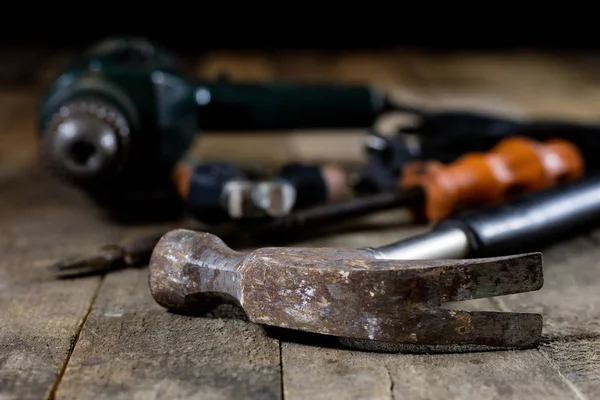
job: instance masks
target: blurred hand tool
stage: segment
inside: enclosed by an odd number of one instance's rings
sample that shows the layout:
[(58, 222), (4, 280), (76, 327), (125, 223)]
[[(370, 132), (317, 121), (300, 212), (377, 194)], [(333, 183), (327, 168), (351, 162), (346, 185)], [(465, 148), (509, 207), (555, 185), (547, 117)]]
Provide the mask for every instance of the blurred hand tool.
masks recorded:
[(437, 222), (430, 232), (378, 248), (369, 248), (375, 258), (415, 260), (437, 258), (492, 257), (517, 252), (539, 251), (543, 247), (594, 228), (600, 224), (600, 175), (596, 174), (581, 180), (539, 191), (523, 194), (507, 202), (477, 210), (464, 211), (456, 216)]
[[(360, 175), (358, 181), (353, 184), (351, 175), (341, 167), (337, 167), (338, 176), (347, 178), (329, 179), (320, 178), (330, 192), (344, 193), (353, 192), (358, 195), (395, 190), (399, 188), (420, 188), (420, 202), (422, 206), (415, 210), (415, 217), (420, 220), (435, 221), (447, 218), (452, 213), (465, 208), (476, 208), (504, 201), (507, 197), (526, 192), (541, 190), (561, 183), (578, 179), (584, 175), (584, 167), (585, 161), (576, 147), (566, 140), (552, 139), (542, 143), (523, 137), (508, 137), (499, 142), (489, 152), (474, 152), (463, 155), (453, 162), (447, 165), (437, 161), (412, 161), (402, 166), (400, 173), (394, 176), (384, 175), (390, 171), (389, 165), (377, 164), (368, 167), (370, 176), (380, 175), (381, 180), (393, 180), (393, 184), (385, 185), (365, 183), (366, 175)], [(327, 167), (329, 176), (334, 176), (335, 166), (331, 165)], [(323, 195), (320, 200), (328, 200)], [(346, 189), (349, 184), (352, 188)]]
[(415, 210), (415, 218), (428, 221), (437, 221), (450, 217), (452, 213), (466, 209), (470, 209), (497, 204), (517, 195), (530, 192), (535, 192), (576, 180), (584, 176), (585, 163), (578, 149), (568, 141), (560, 139), (551, 139), (542, 143), (522, 137), (509, 137), (502, 140), (487, 153), (472, 152), (462, 156), (452, 163), (445, 165), (437, 161), (412, 162), (404, 167), (398, 182), (400, 187), (421, 187), (423, 199), (419, 208)]
[[(230, 240), (248, 241), (281, 239), (287, 235), (291, 236), (335, 222), (345, 221), (375, 212), (401, 207), (411, 210), (417, 220), (439, 221), (462, 209), (481, 207), (498, 203), (518, 194), (542, 190), (581, 178), (583, 171), (583, 163), (576, 149), (567, 142), (559, 140), (539, 143), (523, 138), (508, 138), (499, 143), (493, 152), (468, 155), (447, 166), (434, 162), (431, 167), (416, 163), (400, 180), (398, 190), (349, 200), (334, 202), (293, 212), (285, 216), (243, 224), (235, 223), (225, 224), (210, 230), (214, 233)], [(51, 267), (60, 272), (67, 272), (68, 276), (92, 273), (103, 273), (112, 269), (132, 265), (123, 262), (123, 258), (107, 258), (101, 249), (99, 254), (67, 260)], [(86, 264), (86, 259), (94, 260), (90, 265)], [(135, 260), (144, 260), (139, 257), (131, 256)], [(144, 248), (145, 254), (150, 250)], [(147, 240), (146, 245), (152, 242)]]
[(280, 217), (288, 214), (293, 210), (302, 209), (330, 201), (338, 201), (349, 195), (347, 189), (346, 174), (340, 167), (333, 165), (312, 165), (295, 163), (285, 164), (274, 176), (250, 179), (232, 163), (222, 162), (196, 164), (179, 163), (174, 167), (173, 180), (180, 196), (185, 203), (190, 214), (199, 221), (206, 223), (219, 223), (231, 219), (253, 219), (265, 217)]
[[(374, 193), (393, 190), (398, 186), (398, 178), (406, 165), (414, 161), (421, 160), (439, 160), (439, 158), (433, 157), (428, 157), (428, 154), (423, 154), (420, 148), (421, 142), (413, 140), (412, 136), (399, 133), (390, 137), (381, 134), (376, 131), (371, 131), (365, 136), (364, 146), (367, 157), (367, 161), (365, 165), (360, 168), (354, 173), (353, 184), (353, 191), (361, 194)], [(469, 152), (464, 151), (461, 155)]]
[[(293, 212), (283, 217), (262, 219), (257, 221), (232, 221), (216, 225), (209, 230), (221, 238), (226, 238), (228, 243), (262, 243), (271, 241), (282, 242), (293, 240), (308, 232), (314, 237), (318, 234), (317, 230), (325, 226), (370, 214), (379, 211), (402, 206), (410, 206), (411, 202), (418, 199), (411, 190), (399, 192), (388, 192), (337, 203), (330, 203)], [(73, 256), (53, 264), (48, 267), (56, 272), (58, 278), (66, 279), (92, 275), (104, 274), (114, 270), (148, 264), (151, 251), (165, 231), (123, 244), (111, 244), (103, 246), (94, 254)]]
[(173, 173), (173, 180), (179, 195), (185, 203), (188, 211), (195, 219), (204, 223), (218, 223), (232, 219), (265, 216), (275, 217), (283, 214), (287, 214), (294, 204), (296, 189), (290, 182), (274, 180), (262, 181), (252, 180), (242, 171), (230, 162), (213, 162), (192, 164), (181, 162), (175, 166)]
[(245, 254), (234, 251), (215, 235), (183, 229), (174, 230), (161, 237), (151, 256), (149, 283), (152, 296), (163, 307), (181, 312), (203, 313), (224, 302), (241, 306), (250, 320), (256, 323), (348, 338), (430, 345), (477, 345), (524, 348), (537, 346), (542, 332), (541, 315), (479, 311), (465, 311), (443, 308), (444, 303), (538, 290), (544, 285), (541, 253), (508, 254), (545, 245), (598, 225), (600, 221), (600, 176), (567, 186), (522, 196), (511, 202), (446, 220), (434, 227), (431, 232), (383, 246), (354, 249), (275, 247), (258, 249)]
[(268, 216), (275, 217), (287, 215), (291, 211), (330, 202), (337, 202), (354, 194), (361, 195), (416, 186), (423, 187), (424, 193), (423, 206), (416, 217), (420, 219), (439, 220), (447, 217), (457, 209), (487, 205), (502, 201), (509, 195), (546, 188), (561, 182), (580, 178), (584, 173), (584, 162), (578, 149), (567, 141), (556, 139), (541, 143), (523, 137), (510, 137), (503, 140), (486, 153), (471, 153), (463, 156), (448, 165), (435, 161), (413, 161), (403, 165), (399, 175), (391, 176), (392, 166), (377, 159), (370, 165), (360, 170), (358, 181), (353, 183), (353, 172), (335, 164), (319, 165), (287, 164), (274, 178), (259, 182), (222, 179), (218, 190), (207, 190), (206, 180), (202, 173), (207, 167), (202, 166), (194, 173), (189, 169), (178, 178), (177, 186), (198, 219), (204, 222), (213, 222), (219, 213), (207, 206), (207, 202), (217, 203), (211, 193), (219, 194), (222, 203), (227, 203), (228, 214), (222, 216), (236, 219)]
[(126, 202), (125, 193), (134, 190), (154, 189), (157, 180), (153, 173), (167, 174), (191, 146), (198, 130), (225, 131), (270, 131), (287, 129), (338, 128), (370, 128), (382, 112), (403, 108), (393, 104), (384, 94), (369, 86), (342, 84), (278, 82), (269, 83), (197, 80), (178, 59), (159, 46), (140, 38), (116, 38), (103, 41), (91, 47), (64, 69), (41, 98), (38, 117), (38, 128), (43, 156), (51, 170), (87, 191), (102, 204), (113, 205)]

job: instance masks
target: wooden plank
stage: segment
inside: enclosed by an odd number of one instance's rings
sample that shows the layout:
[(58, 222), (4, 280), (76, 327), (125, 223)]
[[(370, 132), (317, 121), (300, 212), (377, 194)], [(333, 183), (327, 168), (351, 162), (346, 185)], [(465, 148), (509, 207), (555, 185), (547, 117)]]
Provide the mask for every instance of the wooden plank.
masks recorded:
[(333, 349), (313, 347), (296, 344), (282, 343), (285, 388), (285, 399), (329, 399), (333, 398), (356, 399), (496, 399), (517, 398), (540, 399), (579, 399), (569, 386), (539, 352), (534, 350), (517, 353), (508, 352), (469, 353), (436, 355), (406, 354), (379, 354), (349, 351), (345, 349)]
[(539, 312), (544, 316), (544, 337), (541, 347), (542, 352), (561, 372), (565, 379), (572, 383), (575, 389), (584, 395), (592, 397), (600, 391), (600, 322), (600, 310), (595, 306), (600, 300), (598, 289), (600, 285), (600, 248), (595, 237), (584, 236), (573, 238), (544, 250), (545, 274), (545, 285), (539, 292), (521, 295), (516, 298), (512, 296), (498, 299), (499, 304), (503, 310)]
[(537, 350), (528, 351), (451, 354), (443, 355), (405, 355), (397, 357), (389, 356), (386, 363), (392, 377), (395, 398), (428, 399), (445, 399), (449, 398), (462, 399), (497, 399), (516, 398), (539, 399), (580, 399), (577, 395)]
[(407, 70), (402, 60), (405, 56), (405, 52), (385, 50), (387, 51), (359, 52), (342, 52), (336, 59), (332, 73), (335, 80), (360, 84), (371, 85), (381, 90), (386, 91), (395, 89), (399, 91), (412, 91), (415, 82), (412, 75), (412, 71)]
[[(581, 398), (598, 392), (598, 317), (595, 305), (598, 271), (594, 243), (588, 239), (551, 248), (546, 254), (547, 278), (544, 291), (478, 304), (483, 307), (545, 312), (547, 316), (542, 351), (436, 355), (378, 354), (335, 349), (283, 341), (282, 346), (284, 394), (290, 398), (482, 398), (515, 397), (540, 398)], [(172, 398), (281, 398), (281, 381), (278, 340), (266, 336), (261, 327), (238, 320), (191, 318), (169, 314), (155, 304), (148, 293), (146, 271), (133, 269), (108, 276), (83, 330), (57, 394), (59, 398), (129, 398), (133, 397)], [(59, 375), (97, 288), (97, 278), (72, 282), (50, 282), (41, 270), (46, 263), (65, 254), (94, 249), (98, 244), (120, 239), (127, 231), (102, 221), (99, 213), (78, 193), (50, 179), (38, 169), (32, 169), (34, 144), (22, 138), (32, 134), (33, 125), (11, 124), (0, 154), (11, 165), (21, 159), (23, 168), (0, 169), (0, 184), (3, 195), (0, 201), (0, 247), (4, 255), (0, 263), (0, 347), (0, 397), (37, 398), (53, 394), (53, 379)], [(516, 76), (519, 68), (535, 69), (524, 77), (550, 86), (564, 66), (550, 67), (551, 73), (540, 73), (543, 63), (536, 61), (484, 61), (460, 79), (456, 78), (464, 61), (450, 62), (447, 70), (434, 65), (435, 73), (427, 72), (427, 64), (442, 63), (437, 57), (422, 63), (405, 63), (400, 56), (388, 64), (399, 70), (373, 73), (373, 79), (387, 80), (401, 93), (403, 88), (432, 105), (454, 105), (481, 103), (483, 108), (504, 107), (522, 116), (529, 108), (539, 113), (554, 111), (561, 103), (555, 97), (572, 86), (556, 84), (547, 90), (555, 100), (535, 101), (542, 96), (541, 89), (533, 95), (515, 87), (524, 83), (500, 71), (496, 76), (492, 71), (514, 62), (522, 66), (507, 68)], [(201, 148), (215, 157), (252, 160), (275, 154), (274, 162), (289, 161), (290, 157), (306, 158), (321, 149), (322, 158), (337, 151), (334, 141), (318, 150), (295, 142), (255, 142), (254, 136), (245, 144), (224, 140), (222, 146)], [(384, 244), (424, 229), (388, 223), (394, 218), (384, 213), (378, 222), (356, 231), (301, 244), (351, 247)], [(267, 79), (277, 74), (293, 76), (292, 66), (279, 69), (268, 65), (245, 72), (241, 61), (239, 77)], [(574, 110), (583, 103), (575, 101), (565, 105), (564, 115), (586, 117), (593, 107), (595, 84), (586, 90), (585, 112)], [(370, 75), (366, 59), (357, 72), (348, 63), (339, 80)], [(409, 77), (424, 64), (425, 73), (414, 82)], [(576, 90), (584, 90), (572, 71), (568, 75)], [(426, 77), (437, 76), (437, 83), (423, 84)], [(21, 118), (29, 119), (33, 113), (32, 107)], [(262, 153), (251, 149), (255, 146), (268, 149)], [(232, 143), (245, 149), (232, 151)], [(565, 265), (565, 273), (556, 267)], [(535, 77), (537, 70), (544, 78)]]
[(145, 398), (168, 399), (179, 398), (202, 399), (279, 399), (281, 395), (280, 357), (278, 340), (267, 337), (262, 327), (238, 319), (198, 318), (171, 314), (155, 303), (148, 291), (147, 270), (128, 270), (108, 276), (91, 311), (57, 393), (57, 398), (98, 399), (108, 398), (115, 399)]
[[(36, 284), (10, 284), (4, 281), (0, 287), (0, 367), (0, 399), (35, 399), (43, 398), (52, 392), (55, 382), (64, 367), (67, 357), (71, 350), (84, 317), (90, 307), (94, 294), (99, 286), (99, 279), (85, 279), (72, 286), (64, 282), (43, 282)], [(24, 269), (31, 269), (30, 263), (23, 261), (17, 265)], [(0, 265), (0, 270), (6, 266), (4, 260)]]
[(48, 281), (54, 276), (43, 267), (67, 255), (94, 250), (107, 241), (119, 240), (121, 236), (118, 228), (102, 222), (102, 214), (93, 208), (83, 196), (58, 182), (50, 180), (42, 171), (38, 173), (23, 171), (19, 177), (0, 185), (0, 189), (4, 194), (0, 203), (0, 222), (3, 234), (0, 238), (0, 248), (3, 252), (0, 271), (0, 280), (8, 284), (20, 283), (25, 284)]
[(600, 392), (600, 342), (596, 334), (592, 337), (588, 338), (584, 337), (575, 339), (549, 341), (542, 345), (542, 352), (561, 372), (565, 379), (573, 385), (574, 390), (578, 393), (580, 398), (594, 398)]
[(284, 398), (292, 400), (309, 399), (313, 400), (328, 399), (393, 399), (393, 392), (388, 371), (380, 355), (373, 355), (366, 353), (357, 353), (353, 351), (316, 347), (300, 344), (282, 342), (282, 354), (284, 389)]
[(55, 380), (59, 377), (100, 282), (98, 278), (81, 279), (77, 284), (54, 280), (45, 267), (58, 258), (82, 251), (89, 250), (113, 238), (112, 231), (96, 221), (78, 205), (77, 201), (67, 201), (69, 197), (60, 184), (51, 181), (41, 172), (36, 173), (20, 170), (18, 177), (4, 177), (0, 183), (2, 194), (0, 201), (0, 250), (4, 256), (0, 260), (0, 371), (0, 398), (42, 398), (53, 390)]
[(0, 216), (0, 303), (0, 398), (43, 398), (52, 394), (56, 380), (60, 375), (100, 282), (98, 278), (83, 279), (75, 283), (55, 280), (45, 267), (60, 258), (71, 254), (94, 249), (101, 243), (118, 238), (116, 230), (105, 224), (81, 194), (53, 179), (40, 166), (37, 158), (33, 118), (35, 99), (33, 93), (11, 90), (0, 93)]

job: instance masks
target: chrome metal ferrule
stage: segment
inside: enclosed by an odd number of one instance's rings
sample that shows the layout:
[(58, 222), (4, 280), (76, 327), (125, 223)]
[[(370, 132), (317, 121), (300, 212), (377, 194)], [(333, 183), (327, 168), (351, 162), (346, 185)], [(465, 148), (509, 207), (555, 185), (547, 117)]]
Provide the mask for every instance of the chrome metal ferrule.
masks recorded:
[(469, 255), (471, 248), (470, 242), (466, 233), (462, 230), (458, 228), (444, 228), (419, 235), (378, 247), (365, 249), (375, 258), (380, 259), (407, 260), (430, 259), (445, 259), (464, 258)]

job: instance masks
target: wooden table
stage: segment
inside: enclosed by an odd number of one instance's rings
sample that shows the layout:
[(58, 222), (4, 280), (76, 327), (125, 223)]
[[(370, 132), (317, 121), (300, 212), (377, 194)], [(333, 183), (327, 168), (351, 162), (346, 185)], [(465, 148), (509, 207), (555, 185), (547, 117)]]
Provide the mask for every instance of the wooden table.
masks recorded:
[[(577, 399), (600, 397), (600, 235), (581, 236), (544, 250), (545, 284), (541, 291), (481, 301), (476, 305), (493, 310), (540, 312), (545, 318), (543, 342), (538, 350), (435, 355), (367, 353), (269, 336), (262, 327), (238, 319), (194, 318), (170, 314), (154, 302), (149, 293), (146, 269), (134, 269), (72, 281), (55, 281), (43, 267), (66, 255), (94, 250), (100, 245), (140, 235), (161, 226), (120, 226), (108, 220), (78, 191), (52, 178), (40, 166), (35, 137), (35, 107), (41, 88), (48, 83), (69, 56), (16, 50), (2, 55), (0, 69), (0, 318), (0, 399), (154, 399), (282, 399)], [(393, 93), (397, 98), (432, 108), (492, 110), (516, 117), (549, 116), (588, 120), (600, 115), (600, 58), (591, 55), (535, 54), (525, 52), (504, 54), (432, 54), (409, 52), (333, 54), (301, 53), (275, 55), (214, 53), (197, 62), (197, 72), (212, 77), (225, 68), (237, 79), (285, 78), (369, 82)], [(286, 132), (277, 138), (267, 135), (202, 135), (194, 152), (208, 159), (225, 158), (241, 162), (266, 159), (275, 163), (290, 161), (362, 161), (361, 132), (329, 133)], [(374, 215), (368, 227), (302, 243), (306, 246), (345, 246), (380, 245), (426, 229), (390, 223), (391, 217)], [(165, 231), (178, 224), (163, 224)], [(382, 121), (383, 129), (393, 121)]]

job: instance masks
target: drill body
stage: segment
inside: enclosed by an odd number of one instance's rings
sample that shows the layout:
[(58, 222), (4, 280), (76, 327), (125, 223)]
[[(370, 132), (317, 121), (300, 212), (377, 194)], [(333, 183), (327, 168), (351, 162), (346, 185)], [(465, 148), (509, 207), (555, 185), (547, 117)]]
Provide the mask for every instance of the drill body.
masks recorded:
[(233, 82), (226, 79), (211, 81), (197, 80), (178, 59), (160, 47), (143, 39), (129, 38), (116, 38), (99, 42), (70, 63), (43, 95), (39, 108), (38, 125), (43, 154), (48, 166), (57, 174), (91, 194), (94, 199), (111, 209), (124, 204), (147, 202), (144, 198), (162, 198), (173, 194), (172, 185), (168, 184), (172, 169), (192, 145), (199, 130), (228, 131), (267, 131), (293, 129), (334, 128), (365, 128), (371, 126), (386, 106), (384, 96), (369, 86), (321, 83)]

